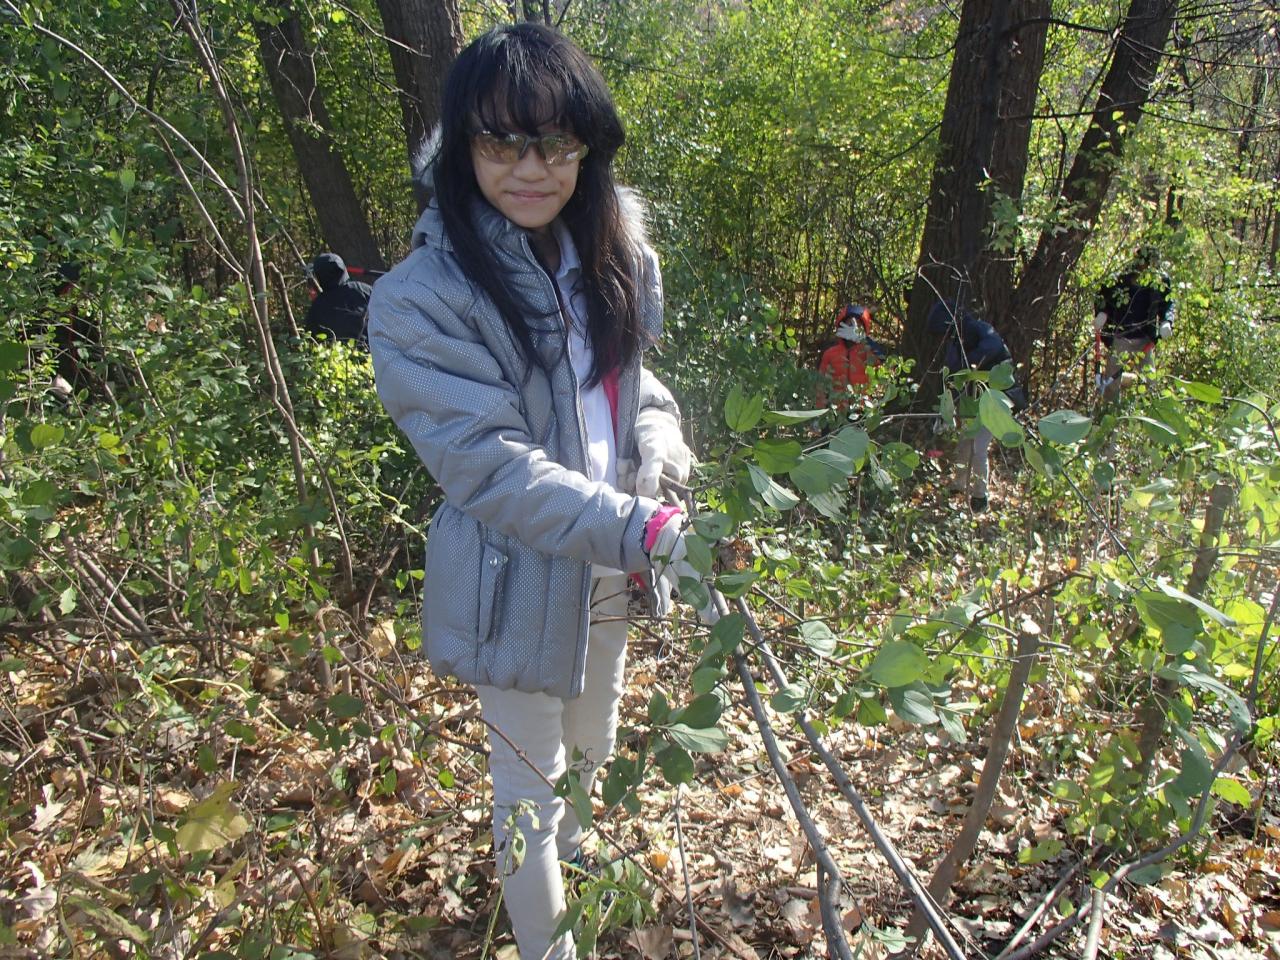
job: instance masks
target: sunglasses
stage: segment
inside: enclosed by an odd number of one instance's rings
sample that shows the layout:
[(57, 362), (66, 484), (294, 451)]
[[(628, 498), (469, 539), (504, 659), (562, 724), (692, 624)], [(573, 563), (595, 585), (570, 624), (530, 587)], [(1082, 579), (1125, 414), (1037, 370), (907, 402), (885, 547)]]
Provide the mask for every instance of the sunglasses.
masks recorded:
[(472, 142), (477, 152), (483, 159), (500, 164), (514, 164), (521, 160), (531, 146), (535, 146), (545, 162), (552, 166), (565, 165), (579, 161), (587, 155), (589, 147), (571, 133), (550, 133), (539, 136), (481, 130), (472, 135)]

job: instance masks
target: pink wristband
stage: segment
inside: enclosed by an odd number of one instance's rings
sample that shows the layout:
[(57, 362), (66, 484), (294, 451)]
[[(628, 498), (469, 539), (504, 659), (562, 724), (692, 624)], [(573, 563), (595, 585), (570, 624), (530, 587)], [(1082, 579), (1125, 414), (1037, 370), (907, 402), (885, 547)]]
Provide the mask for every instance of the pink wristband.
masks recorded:
[(653, 514), (646, 523), (645, 530), (644, 548), (647, 553), (651, 551), (659, 532), (673, 516), (682, 512), (678, 506), (668, 505), (662, 507)]

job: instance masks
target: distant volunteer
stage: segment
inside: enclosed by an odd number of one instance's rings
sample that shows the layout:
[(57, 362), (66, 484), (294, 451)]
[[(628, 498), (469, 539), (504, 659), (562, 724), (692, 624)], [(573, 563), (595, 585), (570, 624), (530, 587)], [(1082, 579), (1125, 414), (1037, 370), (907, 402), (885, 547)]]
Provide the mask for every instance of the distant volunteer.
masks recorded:
[(1095, 336), (1107, 349), (1105, 366), (1099, 375), (1098, 387), (1105, 399), (1114, 400), (1119, 397), (1127, 376), (1131, 381), (1135, 375), (1125, 372), (1125, 356), (1140, 355), (1139, 367), (1147, 371), (1154, 366), (1154, 353), (1157, 342), (1171, 338), (1176, 312), (1175, 306), (1169, 295), (1169, 281), (1159, 270), (1159, 256), (1152, 250), (1143, 250), (1123, 274), (1099, 292), (1094, 319)]
[[(955, 301), (937, 301), (926, 318), (928, 333), (941, 339), (945, 350), (943, 363), (946, 369), (955, 372), (963, 370), (989, 370), (1003, 362), (1011, 360), (1011, 355), (1003, 339), (992, 326)], [(993, 436), (990, 430), (979, 423), (973, 435), (961, 439), (955, 452), (955, 470), (949, 486), (955, 492), (968, 492), (973, 512), (983, 512), (988, 508), (989, 454)], [(1017, 407), (1025, 404), (1025, 394), (1016, 386), (1005, 392)]]
[(869, 381), (869, 368), (883, 360), (887, 352), (882, 345), (870, 337), (872, 315), (870, 309), (862, 305), (850, 304), (843, 307), (836, 318), (836, 341), (823, 352), (818, 365), (819, 380), (816, 399), (818, 407), (826, 407), (830, 398), (842, 409), (848, 405), (851, 394), (865, 392)]

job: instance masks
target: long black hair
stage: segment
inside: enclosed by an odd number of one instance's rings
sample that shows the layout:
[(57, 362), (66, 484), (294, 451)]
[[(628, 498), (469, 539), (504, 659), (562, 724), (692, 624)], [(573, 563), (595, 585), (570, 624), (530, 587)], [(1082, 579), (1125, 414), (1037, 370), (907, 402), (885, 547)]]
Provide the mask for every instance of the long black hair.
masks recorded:
[(478, 236), (471, 214), (472, 204), (481, 196), (474, 172), (470, 136), (479, 128), (536, 135), (550, 123), (578, 136), (590, 149), (581, 161), (575, 191), (560, 214), (580, 255), (588, 331), (594, 358), (588, 386), (631, 360), (640, 347), (641, 331), (638, 294), (641, 251), (624, 221), (610, 164), (626, 136), (602, 77), (583, 51), (556, 30), (532, 22), (498, 27), (478, 37), (457, 57), (447, 77), (442, 102), (440, 135), (433, 164), (435, 191), (444, 226), (464, 273), (491, 297), (530, 363), (543, 364), (533, 345), (527, 321), (533, 310), (505, 276), (494, 251)]

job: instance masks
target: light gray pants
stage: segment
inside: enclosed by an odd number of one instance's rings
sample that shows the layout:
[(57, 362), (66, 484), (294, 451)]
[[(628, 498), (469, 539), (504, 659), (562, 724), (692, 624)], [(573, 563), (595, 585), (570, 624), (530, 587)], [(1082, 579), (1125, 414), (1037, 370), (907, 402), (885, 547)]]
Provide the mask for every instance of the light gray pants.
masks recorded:
[(951, 483), (951, 489), (958, 491), (966, 491), (973, 497), (987, 497), (989, 476), (989, 453), (993, 435), (986, 427), (980, 427), (974, 437), (963, 437), (957, 444), (955, 455), (955, 470)]
[(1154, 342), (1144, 338), (1133, 339), (1116, 336), (1108, 349), (1104, 377), (1109, 382), (1103, 393), (1105, 399), (1114, 400), (1119, 397), (1123, 384), (1122, 375), (1125, 366), (1122, 357), (1127, 354), (1143, 354), (1138, 366), (1142, 372), (1149, 372), (1154, 366)]
[[(612, 752), (616, 737), (618, 704), (622, 694), (627, 631), (627, 578), (616, 574), (594, 581), (584, 691), (577, 699), (565, 700), (543, 694), (476, 686), (485, 721), (500, 730), (505, 738), (489, 728), (490, 766), (494, 797), (493, 834), (498, 873), (522, 960), (571, 960), (574, 954), (573, 940), (566, 935), (552, 944), (551, 935), (566, 905), (559, 861), (576, 853), (583, 830), (571, 806), (554, 794), (551, 786), (572, 766), (589, 794), (597, 770)], [(523, 863), (515, 870), (510, 845), (513, 815), (522, 804), (525, 809), (513, 818), (525, 846)]]

